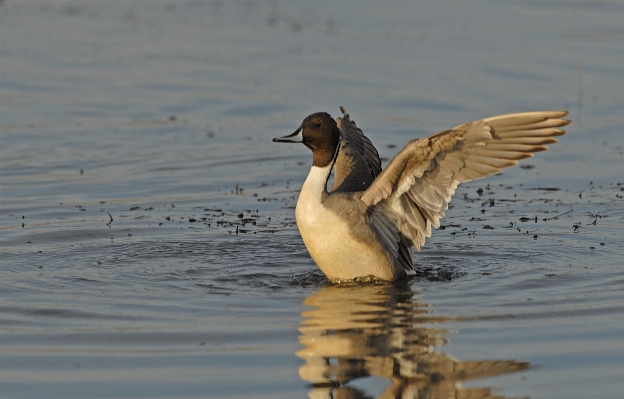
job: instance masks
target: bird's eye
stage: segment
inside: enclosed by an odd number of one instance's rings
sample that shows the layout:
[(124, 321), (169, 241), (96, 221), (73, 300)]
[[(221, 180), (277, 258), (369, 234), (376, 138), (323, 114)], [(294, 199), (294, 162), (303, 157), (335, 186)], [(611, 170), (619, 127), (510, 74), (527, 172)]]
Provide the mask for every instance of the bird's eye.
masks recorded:
[(320, 122), (316, 122), (315, 125), (316, 128), (321, 127), (321, 123)]

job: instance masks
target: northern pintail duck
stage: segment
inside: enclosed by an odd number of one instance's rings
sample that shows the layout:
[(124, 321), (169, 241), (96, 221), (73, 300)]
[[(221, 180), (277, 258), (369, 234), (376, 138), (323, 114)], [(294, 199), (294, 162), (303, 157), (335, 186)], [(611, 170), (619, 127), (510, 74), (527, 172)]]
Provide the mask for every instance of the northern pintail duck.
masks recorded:
[[(383, 170), (377, 150), (341, 106), (343, 117), (333, 118), (327, 113), (315, 113), (305, 118), (299, 128), (291, 135), (272, 139), (276, 142), (302, 143), (314, 152), (312, 166), (300, 192), (295, 211), (297, 225), (303, 240), (311, 256), (323, 273), (334, 282), (347, 281), (362, 278), (371, 278), (393, 281), (415, 273), (411, 251), (412, 246), (419, 250), (431, 233), (431, 226), (438, 228), (459, 183), (480, 179), (517, 164), (519, 160), (532, 157), (534, 152), (547, 151), (546, 145), (558, 142), (554, 137), (566, 134), (559, 128), (571, 122), (561, 118), (568, 114), (564, 111), (542, 111), (501, 115), (467, 123), (422, 139), (411, 140)], [(327, 184), (332, 168), (336, 171), (333, 184), (328, 193)]]

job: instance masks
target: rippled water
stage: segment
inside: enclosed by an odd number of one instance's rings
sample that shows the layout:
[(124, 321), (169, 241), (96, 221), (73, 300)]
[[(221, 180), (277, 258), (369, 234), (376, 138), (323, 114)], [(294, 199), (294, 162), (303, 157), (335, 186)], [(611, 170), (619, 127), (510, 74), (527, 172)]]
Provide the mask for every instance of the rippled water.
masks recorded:
[[(616, 2), (437, 2), (425, 3), (202, 1), (164, 2), (116, 1), (5, 1), (0, 2), (0, 315), (0, 393), (3, 398), (250, 397), (372, 398), (620, 397), (624, 364), (624, 121), (623, 4)], [(414, 258), (420, 272), (412, 281), (394, 284), (330, 286), (308, 256), (294, 223), (294, 202), (311, 163), (308, 149), (271, 144), (270, 138), (291, 133), (308, 113), (324, 110), (336, 115), (343, 104), (387, 160), (408, 141), (478, 118), (502, 113), (544, 109), (568, 109), (573, 122), (559, 144), (503, 174), (459, 187), (443, 225)]]

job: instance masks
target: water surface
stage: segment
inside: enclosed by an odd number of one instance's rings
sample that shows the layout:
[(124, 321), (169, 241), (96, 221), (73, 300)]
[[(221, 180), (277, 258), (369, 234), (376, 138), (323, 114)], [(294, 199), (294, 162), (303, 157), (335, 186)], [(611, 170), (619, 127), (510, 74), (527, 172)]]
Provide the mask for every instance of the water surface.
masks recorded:
[[(449, 2), (413, 3), (201, 1), (167, 2), (113, 1), (4, 1), (0, 5), (0, 315), (0, 391), (2, 398), (132, 398), (455, 397), (608, 398), (621, 396), (624, 365), (624, 158), (624, 67), (622, 61), (624, 6), (617, 2)], [(337, 115), (342, 104), (388, 160), (408, 141), (479, 118), (502, 113), (547, 109), (569, 109), (570, 131), (551, 150), (497, 176), (460, 186), (440, 229), (414, 257), (420, 274), (405, 283), (331, 287), (308, 256), (294, 223), (294, 204), (312, 159), (305, 147), (272, 144), (270, 138), (292, 133), (307, 114), (322, 110)]]

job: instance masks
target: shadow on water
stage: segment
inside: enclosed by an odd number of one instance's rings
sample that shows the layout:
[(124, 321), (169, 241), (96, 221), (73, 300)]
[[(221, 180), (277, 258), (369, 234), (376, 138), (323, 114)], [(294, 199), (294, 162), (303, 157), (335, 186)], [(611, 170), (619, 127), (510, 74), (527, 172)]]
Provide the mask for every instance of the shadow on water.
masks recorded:
[[(309, 398), (396, 398), (407, 397), (430, 398), (492, 398), (491, 388), (462, 388), (461, 382), (475, 379), (502, 375), (529, 369), (532, 364), (513, 360), (488, 360), (462, 361), (432, 349), (446, 343), (445, 335), (448, 331), (434, 326), (454, 319), (434, 316), (427, 304), (422, 302), (408, 284), (366, 286), (328, 286), (322, 288), (304, 300), (303, 305), (312, 308), (302, 312), (299, 341), (304, 347), (295, 354), (306, 362), (299, 369), (300, 377), (311, 384)], [(381, 392), (377, 393), (356, 383), (373, 377), (382, 378), (389, 382)]]

